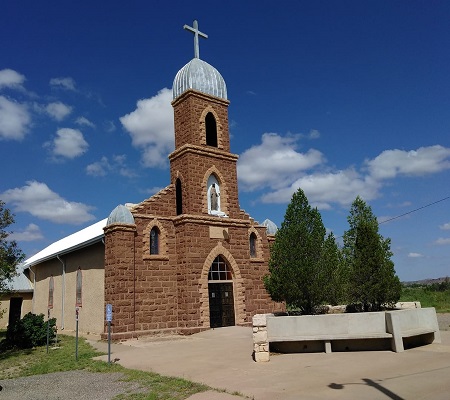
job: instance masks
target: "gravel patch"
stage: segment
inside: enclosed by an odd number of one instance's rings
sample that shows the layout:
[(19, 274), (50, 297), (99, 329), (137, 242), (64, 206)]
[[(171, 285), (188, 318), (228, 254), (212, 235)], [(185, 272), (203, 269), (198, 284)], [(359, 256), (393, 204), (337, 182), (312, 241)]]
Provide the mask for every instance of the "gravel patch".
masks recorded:
[(84, 371), (69, 371), (4, 380), (0, 380), (0, 384), (3, 388), (0, 392), (0, 400), (70, 400), (74, 399), (81, 400), (110, 400), (120, 394), (142, 392), (139, 385), (135, 382), (124, 382), (119, 380), (125, 376), (121, 373), (95, 373)]

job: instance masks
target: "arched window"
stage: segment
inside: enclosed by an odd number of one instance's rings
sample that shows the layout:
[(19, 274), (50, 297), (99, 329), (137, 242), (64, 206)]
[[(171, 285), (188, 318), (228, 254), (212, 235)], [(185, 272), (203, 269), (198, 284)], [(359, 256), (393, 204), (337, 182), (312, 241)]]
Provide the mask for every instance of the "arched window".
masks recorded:
[(210, 112), (206, 115), (205, 119), (206, 139), (206, 144), (209, 146), (217, 147), (218, 146), (217, 135), (217, 126), (216, 121), (214, 115)]
[(250, 235), (249, 243), (250, 249), (250, 257), (256, 257), (256, 242), (257, 238), (255, 233), (253, 231)]
[(222, 258), (221, 256), (217, 256), (214, 260), (210, 268), (208, 275), (208, 280), (222, 280), (220, 281), (227, 280), (232, 280), (232, 273), (230, 269), (226, 263)]
[(150, 232), (150, 254), (153, 255), (159, 254), (159, 230), (157, 227), (153, 227)]
[(82, 307), (82, 272), (80, 266), (77, 271), (76, 280), (76, 307)]
[(180, 179), (178, 178), (176, 181), (176, 213), (177, 215), (181, 215), (183, 213), (182, 200), (182, 188)]
[(54, 280), (53, 275), (52, 275), (49, 280), (49, 288), (48, 305), (48, 309), (53, 309), (54, 295)]

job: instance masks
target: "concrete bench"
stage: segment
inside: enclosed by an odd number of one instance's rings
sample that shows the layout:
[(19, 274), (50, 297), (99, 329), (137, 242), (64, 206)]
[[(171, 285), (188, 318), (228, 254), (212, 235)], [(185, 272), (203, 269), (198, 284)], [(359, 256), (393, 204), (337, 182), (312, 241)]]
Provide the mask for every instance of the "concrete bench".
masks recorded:
[(416, 337), (425, 344), (434, 343), (441, 343), (440, 333), (436, 313), (434, 308), (421, 308), (419, 309), (406, 309), (386, 312), (386, 321), (387, 331), (393, 334), (392, 343), (392, 350), (396, 352), (400, 352), (404, 351), (404, 339)]
[(292, 317), (289, 316), (280, 318), (275, 316), (267, 318), (268, 338), (269, 342), (304, 341), (320, 341), (324, 343), (324, 349), (326, 353), (331, 353), (332, 349), (331, 342), (339, 340), (380, 339), (392, 338), (392, 334), (387, 332), (385, 326), (385, 318), (382, 313), (372, 312), (367, 313), (350, 314), (338, 314)]
[[(354, 349), (358, 347), (354, 342), (359, 341), (359, 347), (366, 349), (391, 349), (396, 352), (404, 351), (403, 340), (407, 338), (417, 338), (421, 340), (419, 344), (426, 343), (440, 342), (440, 335), (436, 315), (434, 308), (420, 308), (381, 312), (332, 314), (309, 316), (275, 316), (271, 314), (258, 314), (253, 317), (253, 336), (255, 361), (270, 361), (269, 343), (276, 343), (288, 347), (304, 341), (304, 348), (330, 353), (334, 350), (341, 348), (346, 350), (350, 348)], [(352, 345), (342, 346), (348, 341), (352, 341)], [(319, 344), (308, 347), (306, 343)]]

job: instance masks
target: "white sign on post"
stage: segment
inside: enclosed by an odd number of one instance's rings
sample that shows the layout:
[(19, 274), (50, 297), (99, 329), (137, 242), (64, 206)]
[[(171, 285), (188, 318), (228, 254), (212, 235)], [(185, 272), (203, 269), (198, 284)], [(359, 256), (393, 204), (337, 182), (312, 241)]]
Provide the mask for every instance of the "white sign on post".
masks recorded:
[(107, 305), (106, 303), (106, 320), (108, 324), (108, 364), (111, 364), (111, 331), (112, 311), (112, 304), (108, 303)]
[(111, 322), (112, 320), (112, 304), (109, 304), (109, 302), (106, 306), (106, 320), (107, 322)]

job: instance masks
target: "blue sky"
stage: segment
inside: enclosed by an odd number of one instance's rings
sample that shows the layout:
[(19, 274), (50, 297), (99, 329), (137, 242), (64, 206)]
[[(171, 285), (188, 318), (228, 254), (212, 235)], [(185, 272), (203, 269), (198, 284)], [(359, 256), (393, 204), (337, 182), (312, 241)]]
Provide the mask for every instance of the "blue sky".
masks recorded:
[(439, 201), (450, 196), (450, 3), (446, 1), (313, 1), (271, 2), (159, 1), (105, 2), (93, 1), (7, 2), (0, 15), (0, 114), (0, 197), (16, 215), (12, 236), (29, 256), (63, 237), (108, 216), (117, 204), (139, 203), (170, 183), (167, 155), (173, 150), (172, 82), (178, 70), (193, 58), (193, 35), (182, 28), (197, 18), (200, 30), (210, 37), (200, 40), (200, 57), (218, 69), (227, 83), (232, 152), (239, 155), (238, 168), (241, 207), (261, 223), (267, 217), (280, 226), (291, 194), (301, 186), (311, 203), (320, 209), (325, 226), (339, 238), (348, 227), (346, 219), (352, 202), (359, 194), (372, 208), (380, 222), (437, 202), (416, 212), (380, 225), (381, 235), (391, 238), (396, 270), (402, 281), (450, 275), (450, 199)]

